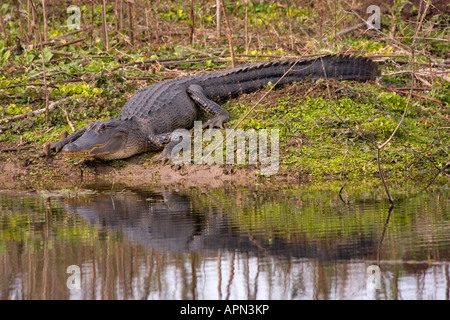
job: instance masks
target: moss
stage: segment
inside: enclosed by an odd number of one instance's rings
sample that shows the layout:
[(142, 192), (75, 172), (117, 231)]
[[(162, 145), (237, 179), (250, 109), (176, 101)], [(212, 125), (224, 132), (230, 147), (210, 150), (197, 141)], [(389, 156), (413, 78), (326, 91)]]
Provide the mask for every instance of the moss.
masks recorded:
[[(348, 91), (345, 95), (336, 95), (330, 100), (326, 89), (320, 94), (317, 90), (313, 96), (295, 96), (296, 86), (300, 85), (317, 89), (317, 85), (305, 83), (295, 85), (274, 92), (276, 100), (265, 106), (258, 106), (251, 116), (242, 122), (242, 129), (280, 128), (280, 154), (282, 166), (289, 170), (295, 170), (318, 177), (347, 175), (356, 176), (371, 176), (377, 173), (376, 150), (370, 143), (353, 132), (349, 127), (376, 143), (380, 145), (390, 136), (400, 120), (406, 105), (406, 98), (391, 92), (387, 92), (373, 84), (348, 83), (343, 84)], [(438, 166), (444, 164), (448, 157), (446, 149), (450, 142), (449, 137), (437, 133), (448, 122), (449, 112), (444, 108), (428, 107), (428, 103), (412, 98), (411, 105), (404, 121), (391, 143), (382, 152), (382, 165), (391, 175), (402, 176), (410, 171), (424, 159)], [(244, 104), (239, 99), (228, 105), (234, 114), (230, 126), (234, 125), (251, 107), (251, 103)], [(333, 113), (332, 108), (346, 122), (344, 123)], [(304, 90), (308, 95), (310, 90)]]

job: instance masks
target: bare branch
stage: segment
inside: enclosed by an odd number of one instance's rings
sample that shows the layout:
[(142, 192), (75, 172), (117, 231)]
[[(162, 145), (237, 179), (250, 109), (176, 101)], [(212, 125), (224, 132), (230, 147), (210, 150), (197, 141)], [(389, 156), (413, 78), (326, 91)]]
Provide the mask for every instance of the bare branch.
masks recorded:
[(26, 113), (21, 114), (2, 119), (0, 119), (0, 124), (6, 123), (23, 119), (29, 117), (44, 113), (45, 112), (53, 110), (56, 107), (70, 99), (71, 99), (71, 97), (67, 97), (67, 98), (62, 99), (52, 103), (47, 107), (49, 108), (44, 108)]

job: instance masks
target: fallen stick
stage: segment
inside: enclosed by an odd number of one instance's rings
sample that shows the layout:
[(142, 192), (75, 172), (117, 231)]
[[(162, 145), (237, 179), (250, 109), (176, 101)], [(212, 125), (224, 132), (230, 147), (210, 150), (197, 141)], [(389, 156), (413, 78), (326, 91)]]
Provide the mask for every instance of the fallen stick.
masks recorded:
[(209, 57), (207, 58), (202, 58), (189, 60), (173, 59), (166, 59), (158, 60), (154, 59), (150, 60), (139, 61), (122, 64), (111, 69), (108, 71), (112, 72), (119, 69), (124, 67), (135, 66), (142, 66), (150, 64), (155, 64), (159, 63), (161, 65), (168, 66), (172, 66), (181, 64), (186, 63), (191, 63), (202, 62), (210, 59)]
[[(96, 25), (89, 25), (85, 27), (84, 28), (72, 31), (65, 34), (48, 39), (48, 41), (42, 43), (43, 46), (51, 45), (55, 44), (61, 40), (72, 35), (77, 34), (81, 32), (86, 31), (90, 29)], [(35, 48), (39, 46), (37, 44), (36, 46), (32, 46), (32, 48)]]
[(53, 54), (62, 55), (68, 56), (72, 56), (72, 52), (62, 51), (55, 50), (51, 50), (49, 51)]
[(59, 105), (68, 100), (72, 98), (71, 97), (67, 97), (67, 98), (62, 99), (52, 103), (48, 105), (48, 108), (44, 108), (26, 113), (21, 114), (2, 119), (0, 119), (0, 124), (7, 123), (13, 121), (20, 120), (30, 116), (33, 116), (47, 112), (46, 111), (46, 110), (50, 111)]
[[(0, 91), (2, 89), (6, 89), (18, 87), (31, 86), (45, 86), (45, 84), (41, 83), (29, 83), (27, 84), (22, 84), (10, 85), (2, 87), (0, 87)], [(47, 87), (57, 88), (58, 87), (52, 84), (47, 84)]]
[(19, 151), (29, 149), (33, 147), (30, 145), (24, 145), (27, 143), (24, 143), (17, 146), (18, 147), (13, 147), (2, 149), (1, 148), (0, 152), (8, 152)]
[[(386, 90), (393, 92), (404, 95), (408, 95), (411, 94), (411, 96), (417, 97), (422, 99), (429, 100), (435, 102), (436, 102), (442, 105), (443, 103), (443, 102), (439, 100), (434, 98), (428, 97), (414, 93), (410, 93), (410, 92), (393, 89), (386, 88), (388, 89)], [(414, 90), (414, 89), (415, 88), (411, 89)]]
[(76, 39), (72, 41), (54, 46), (53, 49), (55, 49), (59, 48), (73, 44), (84, 41), (87, 38), (85, 37), (81, 37), (83, 38)]

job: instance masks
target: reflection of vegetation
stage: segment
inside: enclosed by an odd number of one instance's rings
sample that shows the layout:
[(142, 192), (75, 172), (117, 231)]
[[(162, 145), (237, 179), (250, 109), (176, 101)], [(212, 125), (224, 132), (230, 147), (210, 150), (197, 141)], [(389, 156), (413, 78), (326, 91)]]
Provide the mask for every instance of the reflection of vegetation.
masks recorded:
[[(171, 253), (139, 246), (129, 242), (124, 232), (112, 228), (99, 218), (97, 225), (91, 225), (81, 217), (65, 212), (61, 196), (73, 197), (77, 194), (66, 189), (49, 193), (13, 195), (0, 194), (0, 255), (7, 262), (0, 265), (0, 297), (5, 300), (12, 287), (6, 279), (18, 277), (23, 280), (23, 299), (53, 297), (68, 298), (65, 286), (67, 265), (82, 265), (85, 298), (132, 298), (138, 286), (147, 296), (156, 294), (167, 295), (174, 291), (166, 277), (173, 269), (183, 297), (195, 297), (197, 293), (196, 277), (203, 274), (205, 265), (220, 258), (226, 270), (231, 255), (235, 255), (238, 264), (244, 266), (252, 256), (234, 249), (228, 253), (225, 246), (219, 252)], [(213, 220), (226, 221), (229, 232), (248, 237), (262, 250), (257, 262), (261, 264), (261, 276), (272, 282), (274, 275), (288, 277), (293, 272), (298, 272), (294, 258), (283, 258), (283, 246), (266, 256), (263, 246), (286, 244), (330, 252), (341, 249), (358, 251), (368, 244), (373, 250), (361, 255), (374, 260), (377, 241), (381, 235), (389, 206), (378, 184), (348, 183), (343, 193), (346, 205), (339, 198), (340, 183), (335, 181), (302, 186), (282, 185), (272, 188), (262, 185), (246, 188), (201, 190), (197, 188), (180, 190), (176, 193), (190, 198), (192, 212), (201, 215), (202, 219), (193, 219), (205, 231), (214, 233)], [(393, 193), (398, 200), (389, 223), (382, 248), (382, 260), (430, 261), (448, 258), (448, 229), (450, 225), (450, 204), (448, 200), (448, 187), (437, 184), (430, 187), (429, 192), (422, 192), (419, 186), (403, 188), (399, 185)], [(337, 277), (344, 280), (348, 275), (336, 263), (316, 262), (311, 257), (314, 268), (325, 284), (330, 283)], [(131, 192), (129, 211), (140, 198), (144, 208), (149, 190)], [(81, 202), (86, 206), (97, 196), (89, 191), (78, 191), (79, 196), (67, 201)], [(299, 290), (294, 296), (301, 295), (304, 289), (298, 288), (298, 281), (291, 284)], [(318, 286), (325, 296), (330, 288)], [(409, 272), (399, 265), (395, 272)], [(165, 202), (154, 196), (147, 201)], [(117, 217), (131, 217), (125, 212)], [(278, 260), (272, 260), (271, 255), (279, 256)], [(122, 187), (117, 186), (117, 192), (122, 192)], [(302, 279), (301, 272), (294, 277)], [(222, 272), (218, 261), (217, 270)], [(383, 270), (391, 268), (384, 265)]]
[[(265, 239), (276, 238), (282, 238), (293, 242), (300, 234), (303, 240), (332, 245), (331, 243), (363, 237), (380, 236), (382, 231), (389, 207), (388, 203), (383, 200), (383, 192), (380, 186), (372, 187), (368, 184), (354, 183), (346, 187), (346, 197), (350, 203), (344, 204), (339, 197), (338, 192), (341, 186), (338, 182), (327, 182), (307, 187), (281, 186), (275, 189), (261, 186), (250, 189), (243, 188), (236, 190), (212, 189), (207, 194), (195, 188), (188, 193), (196, 195), (192, 197), (192, 205), (202, 207), (206, 205), (217, 207), (233, 221), (232, 225), (243, 232), (260, 236)], [(414, 187), (409, 186), (408, 196), (403, 198), (403, 187), (398, 186), (394, 193), (399, 200), (388, 228), (393, 231), (392, 238), (401, 237), (409, 235), (396, 235), (396, 231), (403, 233), (407, 229), (412, 230), (430, 218), (446, 221), (450, 220), (448, 202), (439, 203), (437, 208), (432, 209), (434, 198), (433, 194), (423, 193), (420, 186)], [(432, 223), (439, 238), (446, 238), (439, 223)], [(444, 195), (448, 192), (445, 188), (441, 191)], [(420, 237), (413, 241), (424, 241)]]
[(19, 197), (10, 197), (2, 195), (0, 204), (1, 222), (0, 242), (17, 241), (31, 248), (42, 248), (45, 244), (54, 247), (56, 243), (67, 242), (75, 245), (80, 243), (86, 238), (94, 236), (96, 232), (81, 220), (74, 217), (68, 216), (60, 201), (44, 201), (35, 195), (26, 195)]

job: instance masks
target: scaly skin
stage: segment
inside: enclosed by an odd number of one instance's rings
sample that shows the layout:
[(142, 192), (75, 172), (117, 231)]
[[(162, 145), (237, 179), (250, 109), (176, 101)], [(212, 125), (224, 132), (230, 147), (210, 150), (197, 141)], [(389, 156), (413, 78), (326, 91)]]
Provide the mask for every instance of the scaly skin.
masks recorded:
[(270, 82), (275, 83), (294, 65), (291, 71), (285, 75), (278, 84), (279, 86), (306, 79), (331, 78), (339, 80), (356, 80), (360, 81), (373, 80), (380, 74), (377, 64), (367, 58), (341, 55), (330, 55), (312, 59), (302, 59), (295, 63), (296, 59), (273, 61), (247, 65), (232, 69), (169, 80), (143, 88), (135, 92), (122, 109), (119, 116), (105, 121), (98, 121), (60, 141), (51, 145), (51, 149), (70, 157), (92, 157), (104, 160), (123, 159), (143, 152), (159, 150), (165, 147), (163, 153), (155, 158), (164, 161), (169, 160), (171, 151), (178, 141), (170, 141), (171, 133), (177, 129), (192, 129), (200, 108), (215, 116), (202, 126), (210, 128), (217, 127), (222, 128), (230, 114), (218, 104), (238, 95), (255, 91), (262, 88)]

